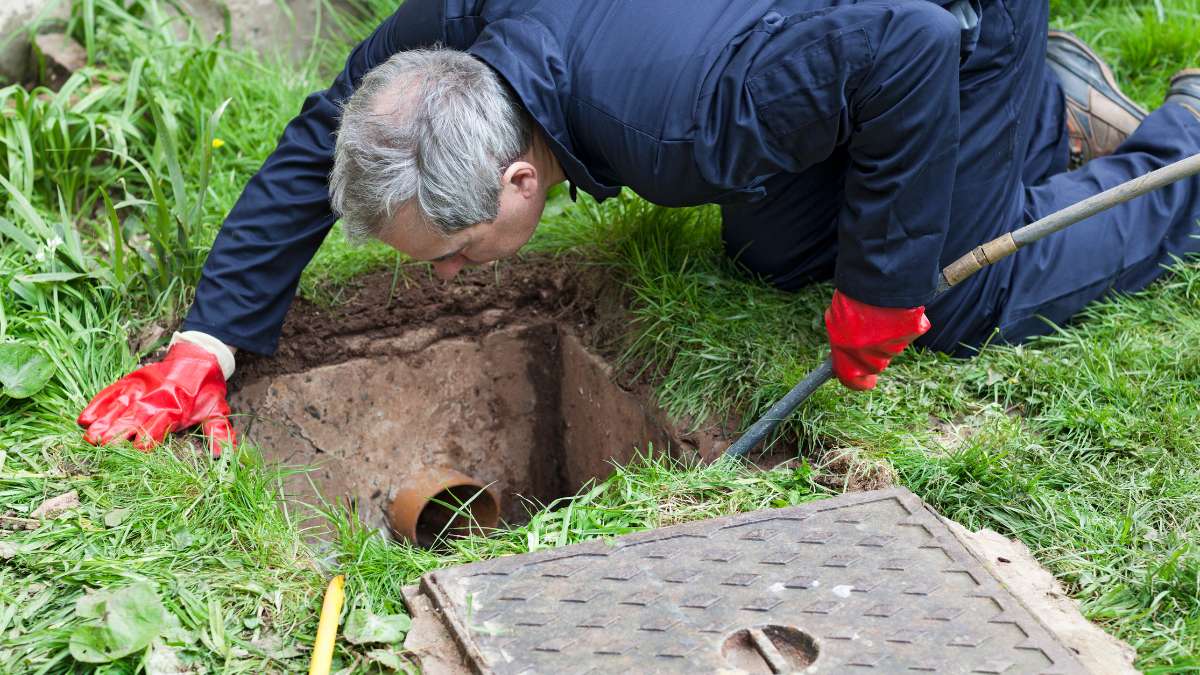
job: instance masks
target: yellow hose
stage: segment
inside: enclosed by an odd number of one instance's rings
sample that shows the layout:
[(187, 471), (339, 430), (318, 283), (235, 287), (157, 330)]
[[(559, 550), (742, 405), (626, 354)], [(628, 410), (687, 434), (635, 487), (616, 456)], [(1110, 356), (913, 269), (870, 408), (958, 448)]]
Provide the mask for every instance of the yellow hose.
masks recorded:
[(330, 671), (339, 618), (344, 599), (344, 575), (337, 575), (331, 579), (324, 597), (317, 633), (313, 648), (309, 675), (329, 675)]

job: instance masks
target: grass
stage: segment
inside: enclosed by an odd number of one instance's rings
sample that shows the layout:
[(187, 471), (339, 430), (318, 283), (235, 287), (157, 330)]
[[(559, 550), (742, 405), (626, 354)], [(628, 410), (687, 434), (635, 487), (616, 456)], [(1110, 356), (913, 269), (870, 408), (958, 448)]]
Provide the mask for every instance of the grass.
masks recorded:
[[(527, 526), (457, 542), (437, 554), (386, 542), (343, 509), (325, 507), (338, 535), (324, 546), (306, 546), (298, 523), (308, 516), (279, 508), (280, 469), (265, 466), (252, 446), (211, 463), (188, 435), (149, 455), (124, 447), (97, 449), (84, 444), (72, 420), (93, 393), (137, 365), (129, 344), (148, 326), (173, 322), (187, 306), (208, 242), (305, 94), (324, 85), (346, 47), (332, 40), (297, 67), (264, 60), (185, 31), (153, 0), (81, 0), (74, 9), (72, 31), (92, 48), (92, 64), (58, 92), (0, 89), (0, 163), (8, 197), (0, 212), (0, 339), (38, 345), (55, 367), (49, 384), (29, 400), (0, 397), (0, 516), (25, 517), (47, 498), (75, 490), (81, 506), (31, 531), (0, 534), (0, 672), (160, 672), (165, 659), (219, 672), (291, 672), (303, 669), (325, 578), (336, 571), (348, 574), (348, 611), (400, 612), (398, 587), (432, 568), (706, 517), (802, 502), (829, 494), (807, 463), (760, 474), (729, 465), (689, 467), (647, 458), (555, 509), (538, 509)], [(1200, 343), (1200, 265), (1185, 262), (1146, 292), (1096, 305), (1070, 326), (1024, 347), (989, 347), (971, 361), (912, 351), (900, 359), (869, 395), (823, 388), (786, 429), (816, 451), (848, 451), (889, 465), (900, 481), (951, 518), (1020, 538), (1068, 587), (1088, 616), (1133, 645), (1146, 672), (1200, 670), (1200, 412), (1200, 359), (1186, 347)], [(760, 412), (822, 356), (821, 313), (829, 287), (785, 296), (737, 274), (719, 253), (714, 209), (665, 210), (627, 196), (601, 204), (557, 205), (530, 248), (611, 267), (625, 281), (632, 317), (626, 357), (648, 370), (669, 410), (699, 419)], [(1055, 0), (1053, 24), (1076, 31), (1110, 59), (1130, 93), (1149, 108), (1157, 105), (1175, 68), (1200, 65), (1200, 0), (1150, 2)], [(96, 668), (70, 656), (70, 637), (85, 623), (75, 604), (92, 591), (149, 582), (179, 628), (139, 652)], [(350, 248), (334, 233), (304, 275), (302, 293), (330, 304), (359, 273), (403, 263), (386, 247)], [(370, 649), (341, 644), (336, 666), (352, 673), (380, 668)], [(368, 9), (377, 17), (395, 4), (381, 0)]]

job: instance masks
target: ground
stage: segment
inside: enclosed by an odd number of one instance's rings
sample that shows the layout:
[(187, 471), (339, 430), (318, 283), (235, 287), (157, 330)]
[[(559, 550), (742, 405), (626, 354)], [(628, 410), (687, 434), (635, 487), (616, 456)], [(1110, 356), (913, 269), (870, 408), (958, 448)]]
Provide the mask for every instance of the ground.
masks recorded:
[[(187, 435), (148, 455), (126, 446), (98, 449), (83, 444), (73, 419), (94, 392), (135, 367), (185, 311), (204, 254), (222, 218), (307, 92), (321, 87), (347, 46), (327, 43), (299, 68), (233, 52), (172, 28), (154, 0), (77, 2), (71, 28), (95, 64), (54, 92), (0, 89), (1, 186), (9, 196), (0, 219), (0, 343), (36, 345), (50, 365), (49, 383), (28, 397), (11, 381), (0, 400), (0, 672), (289, 672), (304, 669), (325, 579), (334, 572), (348, 575), (348, 610), (391, 616), (403, 612), (398, 588), (430, 568), (721, 514), (796, 503), (835, 493), (862, 474), (890, 476), (969, 528), (986, 526), (1020, 539), (1071, 590), (1087, 616), (1134, 646), (1147, 673), (1200, 670), (1200, 436), (1200, 359), (1190, 347), (1200, 342), (1200, 265), (1186, 260), (1144, 293), (1110, 300), (1044, 339), (1017, 348), (990, 346), (968, 361), (913, 351), (899, 359), (871, 394), (826, 387), (791, 422), (786, 433), (805, 450), (803, 457), (766, 473), (731, 465), (688, 467), (657, 459), (634, 463), (557, 510), (537, 510), (526, 525), (433, 552), (393, 545), (336, 506), (324, 509), (336, 536), (324, 543), (307, 541), (298, 523), (310, 515), (279, 508), (280, 469), (266, 466), (253, 446), (211, 462)], [(630, 314), (615, 338), (629, 365), (654, 384), (665, 407), (681, 417), (735, 421), (761, 410), (819, 360), (823, 349), (820, 315), (829, 287), (786, 296), (739, 276), (720, 258), (713, 210), (659, 210), (628, 196), (602, 204), (556, 201), (529, 254), (592, 264), (620, 280)], [(1052, 23), (1076, 31), (1110, 59), (1123, 85), (1144, 105), (1156, 107), (1175, 69), (1200, 65), (1200, 0), (1055, 0)], [(305, 275), (302, 294), (334, 306), (365, 272), (394, 268), (398, 279), (422, 272), (381, 247), (351, 248), (334, 233)], [(359, 673), (397, 659), (392, 641), (372, 642), (360, 632), (361, 645), (340, 643), (336, 667)], [(73, 491), (59, 516), (30, 518), (42, 503)], [(379, 17), (396, 3), (379, 0), (371, 10)], [(357, 36), (370, 28), (365, 22), (346, 27)]]

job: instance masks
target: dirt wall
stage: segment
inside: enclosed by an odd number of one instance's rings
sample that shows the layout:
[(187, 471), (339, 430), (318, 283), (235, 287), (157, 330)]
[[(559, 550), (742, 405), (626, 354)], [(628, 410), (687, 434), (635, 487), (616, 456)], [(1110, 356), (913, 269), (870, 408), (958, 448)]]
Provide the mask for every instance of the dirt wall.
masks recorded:
[(437, 465), (452, 467), (496, 487), (504, 517), (517, 520), (524, 514), (516, 495), (546, 502), (558, 496), (556, 456), (546, 449), (560, 445), (556, 427), (542, 423), (542, 418), (553, 417), (558, 393), (549, 360), (534, 357), (547, 346), (553, 347), (552, 327), (519, 327), (498, 331), (477, 341), (462, 338), (439, 341), (407, 358), (387, 357), (357, 359), (253, 382), (234, 394), (230, 401), (235, 410), (245, 410), (237, 422), (274, 462), (316, 466), (311, 485), (307, 476), (295, 476), (287, 486), (292, 495), (311, 502), (317, 488), (328, 498), (351, 500), (358, 504), (366, 523), (384, 525), (383, 513), (396, 489), (415, 474)]

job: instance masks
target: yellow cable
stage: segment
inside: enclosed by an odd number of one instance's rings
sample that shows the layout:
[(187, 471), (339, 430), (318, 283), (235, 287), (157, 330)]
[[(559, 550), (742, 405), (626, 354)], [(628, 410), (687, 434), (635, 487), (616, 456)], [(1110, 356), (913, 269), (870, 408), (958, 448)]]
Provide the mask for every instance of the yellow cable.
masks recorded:
[(339, 618), (344, 599), (344, 575), (337, 575), (331, 579), (324, 597), (317, 634), (313, 648), (309, 675), (329, 675), (337, 632)]

